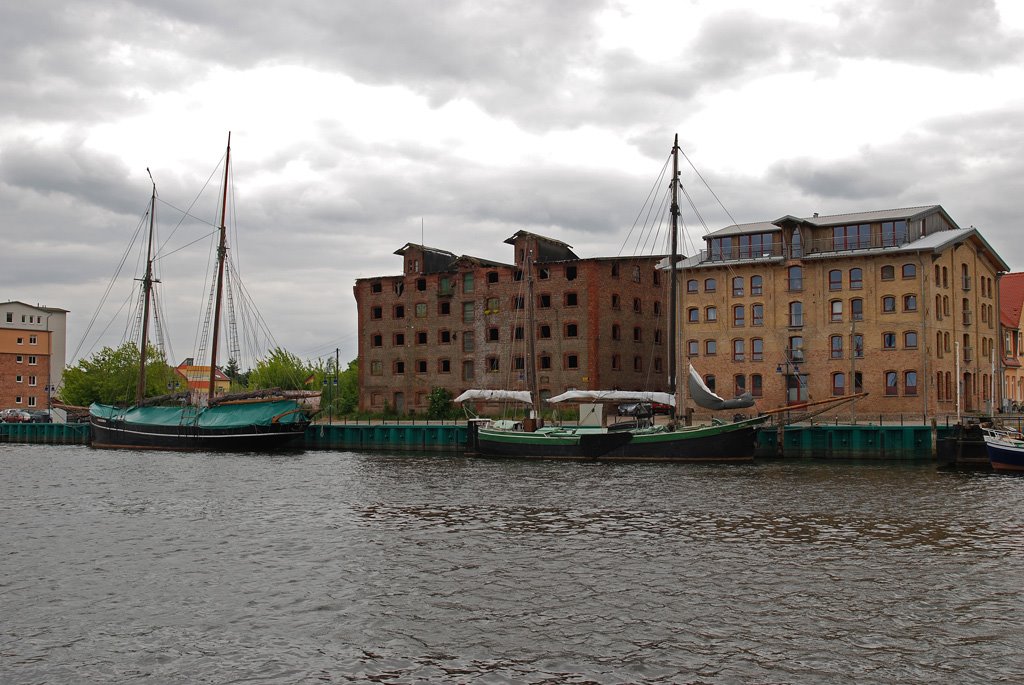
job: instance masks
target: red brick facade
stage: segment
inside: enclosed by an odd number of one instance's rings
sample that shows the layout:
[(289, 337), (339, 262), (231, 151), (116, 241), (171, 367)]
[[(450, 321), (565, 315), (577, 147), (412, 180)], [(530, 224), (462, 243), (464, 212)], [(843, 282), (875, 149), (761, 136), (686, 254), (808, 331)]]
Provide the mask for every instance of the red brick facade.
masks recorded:
[[(403, 274), (359, 279), (353, 288), (358, 310), (360, 410), (381, 411), (387, 406), (404, 413), (426, 411), (430, 390), (441, 387), (456, 395), (469, 388), (526, 389), (526, 335), (534, 336), (540, 390), (543, 398), (574, 388), (666, 390), (668, 368), (667, 275), (655, 268), (660, 257), (579, 259), (566, 244), (521, 231), (506, 241), (514, 247), (514, 264), (503, 264), (410, 244), (395, 253), (403, 255)], [(527, 330), (528, 257), (532, 260), (535, 329)]]

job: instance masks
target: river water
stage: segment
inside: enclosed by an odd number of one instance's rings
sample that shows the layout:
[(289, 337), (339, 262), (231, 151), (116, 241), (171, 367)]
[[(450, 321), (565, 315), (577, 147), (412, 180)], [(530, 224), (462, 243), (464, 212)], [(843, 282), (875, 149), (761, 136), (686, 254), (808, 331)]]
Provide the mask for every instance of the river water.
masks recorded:
[(9, 683), (966, 683), (1023, 682), (1024, 478), (941, 472), (931, 465), (783, 461), (733, 467), (493, 462), (458, 457), (309, 452), (273, 456), (104, 451), (80, 447), (0, 445), (0, 682)]

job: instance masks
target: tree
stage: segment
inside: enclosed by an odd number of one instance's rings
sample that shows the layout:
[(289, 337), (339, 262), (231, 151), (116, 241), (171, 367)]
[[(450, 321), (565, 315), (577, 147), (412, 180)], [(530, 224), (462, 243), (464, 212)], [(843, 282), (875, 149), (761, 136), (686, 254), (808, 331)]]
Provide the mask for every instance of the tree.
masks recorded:
[[(63, 383), (59, 393), (60, 400), (69, 405), (84, 406), (94, 402), (109, 404), (131, 405), (135, 402), (139, 364), (139, 348), (129, 341), (116, 348), (105, 347), (89, 359), (80, 360), (76, 366), (68, 368), (63, 375)], [(147, 350), (146, 381), (145, 393), (147, 397), (166, 394), (172, 389), (176, 374), (167, 364), (162, 353), (150, 345)]]
[(228, 361), (227, 365), (222, 369), (223, 373), (230, 379), (232, 392), (239, 391), (247, 387), (249, 374), (241, 372), (236, 359), (232, 357)]
[[(351, 361), (343, 372), (335, 373), (335, 358), (329, 358), (326, 363), (320, 362), (312, 369), (313, 380), (312, 385), (313, 389), (322, 389), (321, 414), (332, 414), (338, 416), (353, 414), (358, 408), (358, 365), (357, 360)], [(337, 375), (337, 385), (334, 384)]]
[(315, 370), (303, 362), (295, 355), (277, 346), (268, 358), (259, 361), (249, 375), (248, 384), (250, 389), (257, 389), (278, 388), (286, 390), (304, 389), (306, 380)]
[(453, 418), (456, 414), (456, 410), (452, 402), (452, 395), (446, 388), (434, 387), (428, 397), (428, 404), (427, 419), (442, 419)]

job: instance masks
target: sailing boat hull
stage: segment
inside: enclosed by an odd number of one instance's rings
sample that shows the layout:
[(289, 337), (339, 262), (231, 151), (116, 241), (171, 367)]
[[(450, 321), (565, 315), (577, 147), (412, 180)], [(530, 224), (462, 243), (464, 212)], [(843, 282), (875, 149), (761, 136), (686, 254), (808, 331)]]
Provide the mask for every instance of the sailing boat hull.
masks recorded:
[(508, 431), (471, 426), (469, 448), (476, 456), (498, 458), (553, 459), (635, 462), (739, 463), (753, 461), (760, 419), (736, 423), (684, 428), (677, 430), (608, 431), (603, 429), (573, 428), (542, 429), (536, 432)]
[(308, 417), (295, 409), (296, 403), (286, 401), (262, 403), (257, 405), (230, 406), (201, 409), (168, 407), (120, 408), (94, 404), (90, 408), (91, 446), (99, 448), (119, 448), (216, 451), (261, 451), (301, 447), (304, 434), (309, 422)]

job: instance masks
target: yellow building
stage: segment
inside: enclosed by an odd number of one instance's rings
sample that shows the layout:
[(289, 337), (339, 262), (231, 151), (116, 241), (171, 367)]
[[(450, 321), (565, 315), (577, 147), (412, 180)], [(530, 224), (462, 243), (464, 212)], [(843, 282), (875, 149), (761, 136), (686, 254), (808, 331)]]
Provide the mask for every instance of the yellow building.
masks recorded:
[[(187, 358), (175, 368), (175, 372), (184, 379), (188, 390), (197, 390), (202, 395), (208, 395), (210, 382), (210, 365), (194, 365), (192, 358)], [(230, 389), (230, 380), (218, 367), (215, 378), (215, 386), (216, 396), (226, 394)]]
[(705, 236), (706, 250), (680, 263), (680, 344), (683, 354), (721, 396), (750, 390), (763, 410), (864, 391), (870, 397), (838, 411), (847, 417), (854, 410), (861, 418), (934, 417), (972, 411), (991, 411), (1000, 404), (998, 376), (999, 302), (998, 277), (1010, 269), (974, 227), (960, 228), (939, 204), (919, 207), (802, 218), (787, 215), (774, 221), (729, 226)]

